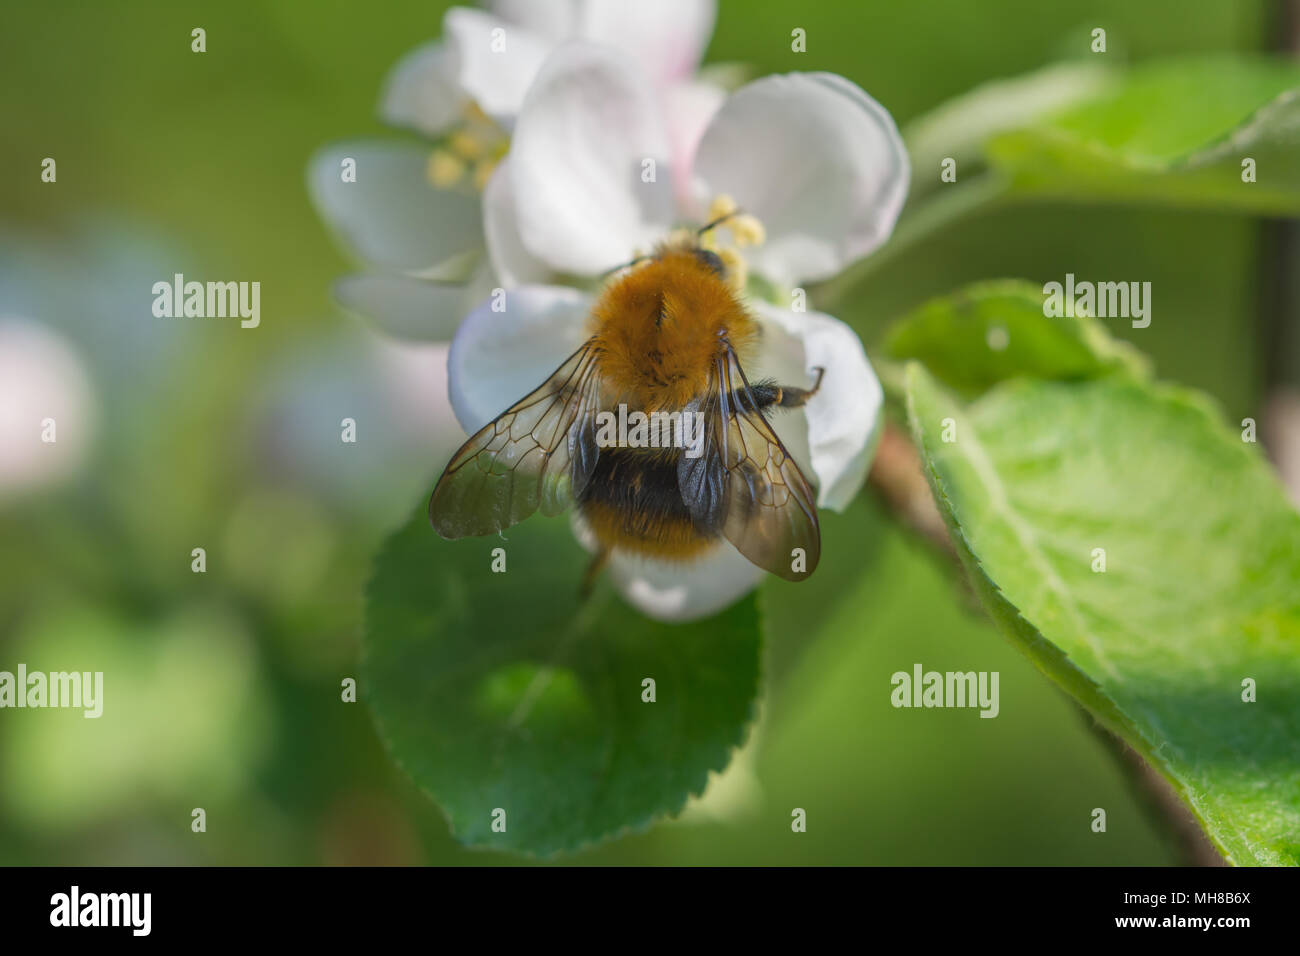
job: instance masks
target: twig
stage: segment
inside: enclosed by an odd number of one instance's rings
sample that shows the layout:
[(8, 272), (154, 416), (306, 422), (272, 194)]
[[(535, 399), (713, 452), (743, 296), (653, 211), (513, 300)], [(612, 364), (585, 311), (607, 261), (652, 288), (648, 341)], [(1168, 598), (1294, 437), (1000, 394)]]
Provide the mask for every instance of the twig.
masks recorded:
[(895, 515), (908, 527), (956, 562), (957, 555), (923, 472), (919, 452), (901, 429), (888, 422), (884, 428), (868, 479), (869, 483)]

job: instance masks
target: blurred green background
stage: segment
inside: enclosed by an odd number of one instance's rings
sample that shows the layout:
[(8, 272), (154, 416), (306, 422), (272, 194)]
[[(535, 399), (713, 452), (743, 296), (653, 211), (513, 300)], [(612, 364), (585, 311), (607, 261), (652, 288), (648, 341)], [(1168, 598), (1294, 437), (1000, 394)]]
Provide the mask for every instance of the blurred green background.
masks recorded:
[[(356, 674), (364, 585), (372, 552), (424, 494), (461, 435), (428, 401), (443, 388), (437, 350), (394, 347), (331, 304), (330, 282), (350, 268), (307, 200), (303, 171), (312, 152), (334, 139), (390, 134), (374, 116), (383, 78), (400, 55), (437, 34), (445, 4), (411, 0), (370, 5), (329, 1), (228, 4), (136, 0), (112, 4), (51, 3), (7, 8), (0, 48), (0, 317), (22, 317), (55, 329), (85, 368), (87, 413), (60, 421), (60, 441), (84, 445), (84, 458), (60, 481), (0, 493), (0, 668), (106, 670), (106, 716), (88, 721), (77, 711), (0, 711), (0, 863), (495, 863), (517, 858), (458, 848), (439, 813), (384, 755), (365, 705), (340, 702), (340, 680)], [(604, 863), (1164, 864), (1183, 858), (1086, 720), (961, 598), (945, 568), (864, 497), (836, 526), (858, 536), (877, 571), (867, 592), (842, 601), (843, 637), (800, 647), (797, 620), (770, 650), (771, 682), (761, 732), (720, 789), (683, 818), (568, 859)], [(762, 3), (723, 0), (708, 60), (749, 62), (759, 72), (819, 69), (846, 74), (892, 111), (900, 125), (976, 84), (1086, 53), (1091, 28), (1106, 27), (1111, 58), (1133, 62), (1184, 52), (1265, 49), (1272, 5), (1228, 0)], [(1260, 398), (1256, 291), (1262, 224), (1244, 217), (1101, 207), (1045, 206), (999, 210), (903, 255), (839, 310), (873, 343), (888, 320), (921, 300), (983, 277), (1087, 275), (1152, 280), (1163, 317), (1142, 338), (1161, 375), (1214, 393), (1234, 419), (1256, 412)], [(889, 707), (887, 675), (919, 661), (939, 670), (1000, 670), (1002, 710), (997, 721), (959, 710), (907, 712)], [(261, 281), (262, 326), (153, 318), (151, 284), (172, 275)], [(342, 417), (358, 419), (358, 445), (337, 441)], [(790, 807), (809, 810), (808, 833), (790, 833)], [(1108, 833), (1091, 833), (1091, 808), (1107, 808)], [(43, 157), (58, 159), (57, 184), (39, 181)], [(207, 54), (190, 52), (190, 29), (207, 29)], [(790, 52), (792, 27), (807, 29), (808, 53)], [(191, 833), (191, 808), (206, 808), (207, 833)], [(207, 549), (207, 573), (190, 572), (194, 547)]]

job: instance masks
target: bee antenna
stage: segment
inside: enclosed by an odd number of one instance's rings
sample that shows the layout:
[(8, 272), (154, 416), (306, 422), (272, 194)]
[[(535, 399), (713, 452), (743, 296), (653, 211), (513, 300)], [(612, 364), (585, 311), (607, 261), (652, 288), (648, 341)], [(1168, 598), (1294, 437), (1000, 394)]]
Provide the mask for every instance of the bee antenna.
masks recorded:
[(621, 271), (635, 266), (651, 258), (649, 255), (640, 255), (627, 262), (611, 268), (602, 273), (600, 277), (603, 280)]
[(701, 227), (697, 231), (697, 237), (701, 237), (733, 218), (744, 215), (744, 209), (737, 208), (717, 218)]

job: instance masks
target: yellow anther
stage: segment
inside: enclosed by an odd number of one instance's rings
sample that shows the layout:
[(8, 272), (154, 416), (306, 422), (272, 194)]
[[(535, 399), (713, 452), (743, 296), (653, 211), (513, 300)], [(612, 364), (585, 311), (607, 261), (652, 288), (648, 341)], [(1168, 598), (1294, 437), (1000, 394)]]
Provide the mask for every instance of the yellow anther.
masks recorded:
[(484, 159), (475, 164), (473, 175), (473, 181), (476, 188), (481, 192), (485, 189), (491, 177), (499, 164), (497, 160), (493, 159)]
[(743, 214), (728, 221), (727, 225), (731, 232), (737, 246), (743, 247), (761, 245), (765, 240), (765, 230), (761, 222), (754, 215)]
[(436, 188), (448, 188), (460, 182), (466, 171), (466, 166), (463, 160), (452, 153), (442, 149), (435, 149), (429, 159), (426, 172), (429, 180)]
[(733, 247), (719, 250), (718, 254), (726, 268), (728, 281), (735, 290), (743, 292), (747, 286), (748, 274), (748, 269), (746, 261)]
[(474, 100), (467, 100), (462, 109), (462, 116), (470, 123), (486, 124), (495, 126), (495, 122)]
[(699, 236), (698, 243), (701, 248), (716, 252), (720, 251), (719, 243), (717, 238), (716, 231), (709, 231)]
[(458, 129), (451, 134), (448, 139), (448, 145), (453, 153), (465, 160), (472, 161), (482, 158), (486, 151), (483, 140), (464, 129)]
[(738, 208), (736, 202), (730, 195), (720, 194), (714, 198), (709, 207), (708, 216), (708, 221), (712, 222), (734, 214)]

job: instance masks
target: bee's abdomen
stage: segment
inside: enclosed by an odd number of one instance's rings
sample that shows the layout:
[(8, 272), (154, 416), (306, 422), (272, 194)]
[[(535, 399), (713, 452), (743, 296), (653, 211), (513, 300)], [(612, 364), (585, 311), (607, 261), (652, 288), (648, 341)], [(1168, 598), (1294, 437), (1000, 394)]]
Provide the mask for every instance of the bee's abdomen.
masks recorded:
[(683, 499), (678, 482), (678, 455), (652, 449), (603, 448), (591, 477), (578, 497), (577, 504), (592, 531), (602, 545), (662, 558), (689, 558), (712, 546), (719, 537), (717, 529), (702, 526), (695, 520)]

